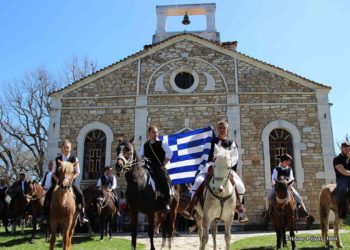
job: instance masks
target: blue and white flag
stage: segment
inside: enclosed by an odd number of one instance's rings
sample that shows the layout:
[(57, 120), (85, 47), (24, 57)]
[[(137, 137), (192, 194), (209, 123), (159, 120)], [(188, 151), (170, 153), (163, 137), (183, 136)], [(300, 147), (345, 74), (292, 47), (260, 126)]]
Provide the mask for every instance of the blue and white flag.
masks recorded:
[(211, 143), (213, 136), (213, 129), (210, 127), (208, 127), (176, 134), (173, 134), (159, 137), (159, 139), (167, 143), (172, 151), (173, 151), (173, 155), (167, 167), (167, 170), (173, 185), (179, 184), (192, 183), (194, 182), (196, 171), (200, 169), (205, 166), (208, 159), (211, 147)]

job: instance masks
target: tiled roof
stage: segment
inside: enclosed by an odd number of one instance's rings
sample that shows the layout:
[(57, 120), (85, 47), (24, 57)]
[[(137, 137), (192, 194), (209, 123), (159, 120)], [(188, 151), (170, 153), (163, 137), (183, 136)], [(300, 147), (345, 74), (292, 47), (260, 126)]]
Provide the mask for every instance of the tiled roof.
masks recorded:
[[(198, 39), (208, 42), (225, 49), (229, 51), (233, 51), (227, 48), (231, 45), (237, 45), (237, 41), (232, 41), (220, 43), (216, 41), (210, 40), (208, 40), (199, 36), (189, 33), (180, 33), (178, 34), (170, 37), (160, 42), (155, 44), (145, 45), (143, 50), (141, 50), (122, 59), (112, 64), (100, 69), (99, 70), (80, 79), (62, 88), (52, 92), (50, 94), (54, 94), (66, 89), (75, 84), (98, 73), (110, 68), (115, 65), (127, 60), (138, 56), (153, 48), (165, 43), (168, 41), (181, 36), (192, 36)], [(306, 78), (284, 69), (265, 62), (249, 56), (247, 55), (234, 50), (234, 52), (242, 56), (271, 67), (282, 71), (302, 79), (310, 82), (319, 86), (327, 88), (331, 87), (311, 80)]]

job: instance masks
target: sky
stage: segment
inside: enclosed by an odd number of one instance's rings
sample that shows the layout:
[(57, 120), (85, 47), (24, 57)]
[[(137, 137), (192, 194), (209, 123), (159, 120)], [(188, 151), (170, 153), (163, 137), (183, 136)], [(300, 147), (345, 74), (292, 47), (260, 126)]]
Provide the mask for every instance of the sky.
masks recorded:
[[(311, 80), (330, 86), (332, 89), (329, 95), (329, 100), (332, 105), (331, 110), (333, 133), (335, 144), (342, 141), (350, 131), (350, 115), (348, 111), (349, 103), (350, 85), (348, 79), (350, 52), (350, 0), (295, 0), (291, 1), (271, 0), (259, 0), (173, 1), (131, 0), (127, 1), (107, 0), (35, 0), (31, 1), (15, 0), (1, 0), (0, 5), (0, 86), (6, 95), (6, 85), (13, 83), (15, 79), (21, 79), (25, 74), (43, 66), (55, 75), (62, 74), (64, 66), (72, 56), (87, 57), (97, 62), (98, 68), (105, 67), (143, 49), (144, 45), (152, 43), (152, 37), (156, 29), (156, 5), (164, 5), (201, 3), (216, 3), (216, 27), (221, 37), (221, 42), (230, 41), (238, 41), (238, 51), (247, 55), (287, 70)], [(181, 24), (182, 17), (172, 17), (168, 19), (167, 31), (196, 30), (205, 30), (205, 17), (190, 17), (191, 23), (186, 29)], [(336, 153), (339, 149), (335, 146)]]

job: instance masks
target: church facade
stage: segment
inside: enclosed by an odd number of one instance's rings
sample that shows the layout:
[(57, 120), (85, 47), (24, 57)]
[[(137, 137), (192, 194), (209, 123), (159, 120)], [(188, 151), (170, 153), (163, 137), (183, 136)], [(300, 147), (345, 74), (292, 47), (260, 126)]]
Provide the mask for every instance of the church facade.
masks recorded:
[[(239, 147), (240, 159), (237, 172), (244, 180), (246, 187), (245, 201), (250, 223), (258, 223), (265, 208), (265, 195), (271, 187), (271, 172), (278, 162), (278, 157), (285, 152), (293, 156), (293, 168), (296, 181), (295, 185), (311, 213), (317, 216), (318, 196), (322, 186), (335, 180), (332, 164), (334, 150), (328, 94), (331, 88), (243, 54), (237, 51), (237, 42), (220, 42), (220, 36), (215, 27), (215, 4), (195, 4), (191, 5), (157, 6), (157, 30), (153, 38), (153, 44), (145, 46), (143, 50), (67, 86), (51, 94), (51, 107), (47, 161), (55, 158), (60, 151), (60, 142), (65, 139), (69, 139), (79, 160), (82, 173), (78, 180), (83, 187), (95, 183), (105, 165), (115, 166), (117, 138), (122, 136), (127, 139), (134, 138), (134, 145), (138, 148), (146, 139), (146, 130), (149, 125), (157, 125), (161, 134), (169, 134), (214, 125), (220, 120), (225, 119), (229, 125), (229, 138), (235, 141)], [(174, 15), (180, 16), (185, 14), (192, 15), (206, 15), (207, 30), (188, 33), (165, 32), (166, 17)], [(118, 177), (119, 189), (125, 189), (125, 181)]]

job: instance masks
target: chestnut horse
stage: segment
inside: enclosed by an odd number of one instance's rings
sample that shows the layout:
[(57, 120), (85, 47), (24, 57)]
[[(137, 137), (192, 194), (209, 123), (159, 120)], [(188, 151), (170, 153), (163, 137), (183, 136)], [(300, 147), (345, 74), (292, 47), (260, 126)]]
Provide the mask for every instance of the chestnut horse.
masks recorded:
[(336, 241), (336, 244), (338, 248), (342, 248), (343, 246), (340, 237), (339, 232), (339, 228), (341, 223), (341, 219), (339, 217), (338, 211), (338, 207), (335, 194), (334, 193), (335, 187), (336, 189), (336, 184), (330, 184), (326, 186), (325, 186), (320, 193), (319, 200), (319, 205), (320, 223), (322, 234), (322, 238), (325, 243), (327, 247), (331, 247), (328, 235), (329, 219), (329, 213), (331, 209), (334, 213), (335, 217), (333, 224), (334, 237)]
[[(155, 250), (153, 239), (154, 237), (154, 221), (155, 213), (162, 210), (162, 204), (156, 199), (156, 193), (153, 189), (150, 183), (150, 175), (147, 169), (148, 167), (142, 164), (131, 142), (124, 140), (120, 140), (117, 149), (117, 157), (116, 170), (118, 174), (124, 173), (127, 184), (126, 193), (126, 198), (129, 209), (131, 223), (132, 249), (135, 250), (136, 247), (138, 216), (139, 212), (146, 214), (148, 219), (148, 235), (150, 239), (151, 250)], [(171, 248), (172, 232), (168, 232), (169, 227), (165, 227), (164, 220), (162, 228), (169, 238), (169, 248)], [(174, 223), (168, 223), (172, 225)]]
[(50, 210), (49, 221), (51, 234), (50, 245), (50, 250), (54, 249), (56, 238), (56, 232), (59, 224), (62, 230), (63, 240), (63, 249), (67, 250), (71, 249), (71, 244), (72, 238), (77, 221), (78, 213), (75, 202), (72, 186), (74, 171), (74, 165), (69, 162), (59, 162), (59, 168), (58, 169), (59, 173), (59, 177), (58, 184), (55, 188), (52, 194), (52, 198), (50, 206)]
[(290, 232), (290, 237), (293, 250), (296, 249), (295, 238), (295, 233), (294, 233), (296, 222), (296, 206), (292, 192), (290, 187), (294, 180), (288, 182), (288, 181), (283, 179), (281, 180), (276, 180), (275, 189), (275, 199), (272, 201), (270, 211), (270, 217), (272, 221), (273, 226), (275, 230), (277, 239), (277, 249), (281, 249), (281, 245), (283, 242), (283, 247), (287, 247), (286, 232), (287, 228)]
[(30, 200), (30, 204), (29, 204), (32, 217), (32, 225), (33, 229), (32, 232), (31, 243), (33, 243), (35, 239), (35, 236), (37, 224), (37, 218), (40, 217), (43, 209), (45, 196), (45, 192), (41, 185), (35, 182), (29, 181), (27, 183), (27, 190), (25, 194), (28, 199)]

